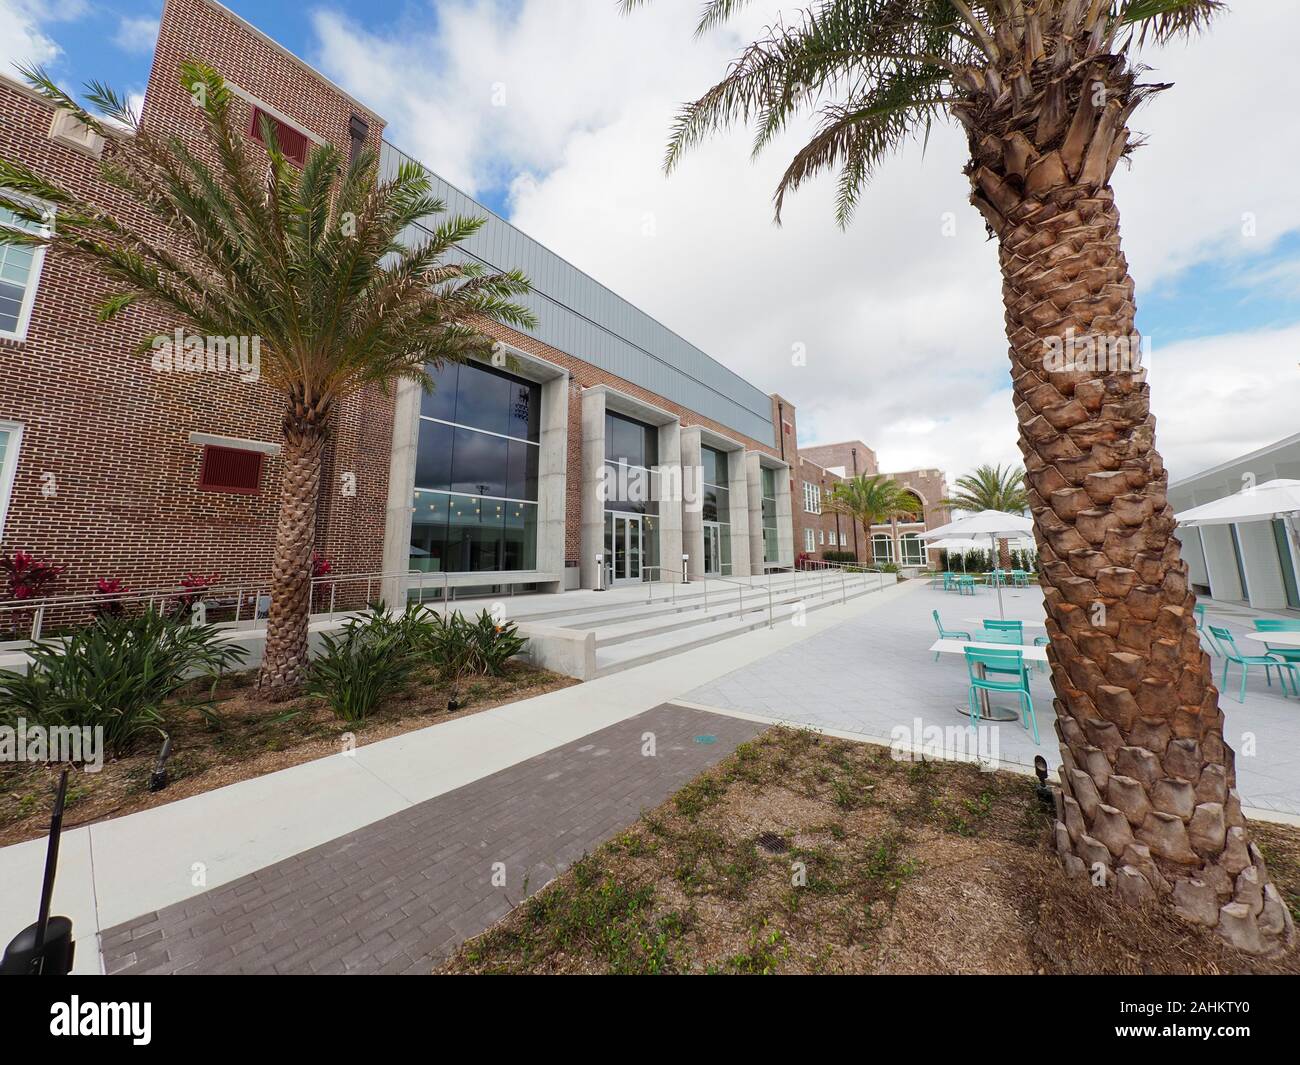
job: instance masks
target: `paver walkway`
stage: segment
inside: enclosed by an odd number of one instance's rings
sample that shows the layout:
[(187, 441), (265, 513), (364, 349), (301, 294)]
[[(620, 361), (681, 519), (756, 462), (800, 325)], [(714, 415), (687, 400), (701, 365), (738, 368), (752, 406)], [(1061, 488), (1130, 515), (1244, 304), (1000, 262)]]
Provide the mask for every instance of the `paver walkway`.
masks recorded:
[[(190, 899), (104, 930), (101, 943), (108, 973), (312, 973), (427, 972), (436, 961), (504, 916), (513, 906), (701, 772), (762, 731), (764, 725), (676, 706), (661, 705)], [(654, 756), (645, 754), (647, 734), (653, 734)]]

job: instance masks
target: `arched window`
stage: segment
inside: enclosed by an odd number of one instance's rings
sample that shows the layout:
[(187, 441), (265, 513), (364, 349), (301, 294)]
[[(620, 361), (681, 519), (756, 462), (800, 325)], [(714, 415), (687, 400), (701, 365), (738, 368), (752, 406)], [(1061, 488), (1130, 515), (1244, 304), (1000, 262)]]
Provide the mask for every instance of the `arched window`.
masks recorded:
[(917, 533), (905, 533), (900, 538), (900, 544), (901, 564), (911, 566), (920, 566), (925, 564), (926, 554), (924, 544)]

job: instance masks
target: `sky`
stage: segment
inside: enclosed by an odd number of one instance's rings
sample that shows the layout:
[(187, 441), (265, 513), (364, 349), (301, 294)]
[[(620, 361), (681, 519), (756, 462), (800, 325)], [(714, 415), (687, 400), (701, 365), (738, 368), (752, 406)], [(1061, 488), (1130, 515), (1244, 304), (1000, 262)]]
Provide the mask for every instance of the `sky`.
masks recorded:
[[(744, 129), (713, 139), (667, 178), (660, 165), (674, 114), (718, 79), (731, 58), (787, 5), (758, 0), (730, 25), (699, 40), (692, 37), (699, 0), (661, 0), (623, 17), (612, 0), (327, 0), (303, 3), (230, 0), (228, 6), (384, 116), (389, 140), (761, 388), (783, 394), (797, 405), (801, 445), (857, 438), (875, 448), (883, 470), (941, 467), (951, 480), (982, 462), (1019, 462), (995, 249), (967, 195), (964, 138), (955, 126), (937, 127), (927, 144), (908, 145), (875, 176), (849, 229), (835, 227), (830, 180), (809, 186), (788, 200), (782, 227), (772, 224), (771, 192), (806, 128), (797, 126), (755, 160)], [(1300, 113), (1293, 107), (1294, 13), (1276, 0), (1233, 0), (1230, 13), (1201, 38), (1141, 53), (1153, 79), (1174, 84), (1130, 120), (1147, 142), (1114, 177), (1127, 259), (1138, 286), (1138, 326), (1147, 339), (1157, 443), (1175, 480), (1300, 431)], [(0, 66), (35, 60), (69, 88), (93, 78), (138, 95), (146, 84), (162, 0), (0, 0)]]

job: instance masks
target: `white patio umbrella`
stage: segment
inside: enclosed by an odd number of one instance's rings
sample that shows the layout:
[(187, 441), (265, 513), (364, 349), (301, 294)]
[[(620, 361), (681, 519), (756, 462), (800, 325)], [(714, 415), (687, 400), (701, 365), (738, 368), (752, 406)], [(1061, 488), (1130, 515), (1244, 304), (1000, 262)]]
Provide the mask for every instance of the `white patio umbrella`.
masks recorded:
[[(920, 537), (926, 541), (941, 540), (948, 537), (969, 538), (988, 535), (991, 552), (996, 552), (996, 540), (1001, 539), (1020, 539), (1032, 534), (1032, 520), (1021, 515), (991, 510), (985, 510), (970, 514), (939, 527), (921, 533)], [(1001, 587), (1000, 582), (996, 585), (1000, 617), (1005, 618)]]
[(1275, 479), (1247, 488), (1240, 492), (1190, 509), (1174, 516), (1180, 525), (1192, 527), (1232, 524), (1279, 519), (1283, 520), (1294, 553), (1300, 558), (1300, 480), (1286, 479)]

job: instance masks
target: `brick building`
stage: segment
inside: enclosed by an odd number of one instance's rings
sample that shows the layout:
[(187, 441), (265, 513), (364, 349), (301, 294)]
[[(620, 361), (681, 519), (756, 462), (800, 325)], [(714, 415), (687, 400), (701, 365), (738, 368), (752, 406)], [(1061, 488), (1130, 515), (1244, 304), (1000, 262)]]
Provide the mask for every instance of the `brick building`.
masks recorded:
[(881, 564), (893, 562), (901, 566), (921, 566), (938, 563), (939, 552), (928, 549), (918, 534), (951, 521), (950, 510), (941, 504), (948, 494), (945, 474), (934, 468), (883, 473), (915, 496), (923, 519), (914, 522), (898, 521), (872, 526), (869, 532), (845, 518), (827, 512), (824, 503), (837, 481), (861, 475), (882, 475), (874, 450), (858, 439), (829, 444), (800, 446), (798, 454), (801, 485), (796, 500), (796, 541), (798, 550), (822, 559), (827, 551), (851, 551), (859, 562)]
[[(420, 573), (404, 583), (439, 590), (555, 589), (622, 580), (679, 579), (684, 555), (693, 574), (747, 575), (793, 564), (792, 472), (798, 461), (794, 404), (762, 391), (432, 174), (430, 178), (451, 213), (484, 215), (488, 222), (463, 249), (491, 269), (521, 268), (535, 283), (529, 302), (540, 323), (527, 333), (493, 325), (486, 328), (499, 343), (492, 364), (444, 368), (432, 395), (414, 386), (359, 394), (336, 413), (324, 465), (315, 545), (333, 562), (335, 575)], [(167, 373), (138, 353), (142, 340), (173, 331), (173, 322), (136, 308), (105, 325), (95, 315), (110, 287), (84, 268), (7, 249), (0, 271), (0, 551), (24, 550), (68, 568), (47, 594), (88, 594), (99, 578), (118, 578), (134, 589), (174, 587), (188, 573), (219, 574), (224, 584), (258, 583), (269, 575), (280, 482), (280, 398), (262, 384), (224, 371)], [(409, 158), (384, 138), (384, 119), (213, 0), (166, 0), (141, 120), (148, 128), (172, 132), (200, 151), (200, 116), (176, 76), (183, 58), (201, 58), (219, 69), (233, 90), (238, 119), (257, 140), (261, 114), (276, 122), (287, 155), (302, 155), (314, 142), (377, 147), (384, 175)], [(12, 80), (0, 78), (0, 153), (149, 226), (99, 178), (100, 163), (115, 150)], [(19, 224), (0, 205), (0, 225)]]

